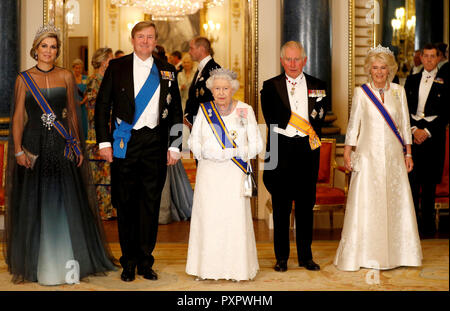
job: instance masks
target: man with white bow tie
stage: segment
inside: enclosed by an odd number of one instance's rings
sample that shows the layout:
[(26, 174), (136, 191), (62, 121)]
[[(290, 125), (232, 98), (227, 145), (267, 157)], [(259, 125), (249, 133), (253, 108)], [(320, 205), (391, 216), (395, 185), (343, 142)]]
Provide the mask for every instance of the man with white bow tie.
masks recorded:
[(161, 195), (166, 176), (167, 165), (174, 165), (182, 157), (176, 142), (181, 139), (181, 131), (175, 136), (169, 135), (169, 130), (176, 124), (181, 124), (182, 120), (181, 100), (174, 66), (151, 56), (157, 42), (157, 30), (155, 24), (145, 20), (135, 25), (131, 33), (131, 41), (134, 49), (133, 53), (111, 61), (106, 71), (97, 96), (95, 110), (95, 119), (96, 139), (99, 144), (99, 156), (111, 163), (112, 199), (113, 206), (117, 209), (119, 238), (122, 254), (120, 261), (123, 268), (121, 279), (126, 282), (134, 281), (136, 268), (138, 274), (149, 280), (157, 280), (158, 276), (152, 268), (154, 261), (152, 253), (156, 243)]
[(191, 129), (200, 104), (206, 102), (212, 101), (213, 97), (211, 91), (206, 86), (206, 82), (210, 76), (210, 71), (222, 67), (217, 63), (216, 63), (212, 56), (213, 52), (210, 41), (204, 37), (196, 37), (190, 41), (189, 47), (190, 45), (189, 53), (193, 61), (197, 61), (198, 65), (197, 70), (194, 76), (188, 92), (188, 97), (185, 108), (184, 123)]
[[(326, 83), (303, 72), (307, 59), (305, 51), (300, 42), (288, 41), (281, 49), (281, 64), (284, 69), (283, 73), (264, 82), (261, 92), (261, 107), (269, 132), (267, 140), (265, 167), (263, 177), (264, 184), (272, 196), (272, 201), (274, 232), (274, 245), (276, 261), (274, 270), (280, 272), (287, 271), (290, 248), (289, 238), (290, 222), (289, 223), (293, 200), (295, 204), (295, 213), (296, 235), (298, 265), (312, 271), (320, 271), (320, 266), (314, 262), (311, 250), (313, 227), (313, 209), (316, 199), (316, 184), (319, 170), (321, 129), (328, 107), (328, 97)], [(271, 140), (278, 141), (278, 147), (271, 150)], [(276, 168), (271, 166), (273, 162), (277, 162)]]
[(436, 186), (441, 180), (443, 171), (445, 151), (445, 133), (448, 122), (448, 84), (447, 77), (442, 76), (438, 70), (437, 66), (439, 59), (437, 53), (437, 47), (431, 44), (426, 44), (422, 50), (421, 59), (424, 69), (421, 73), (408, 76), (405, 86), (410, 116), (411, 129), (413, 136), (412, 154), (414, 163), (414, 168), (410, 174), (410, 182), (421, 236), (430, 237), (434, 236), (435, 231), (434, 216), (435, 194)]

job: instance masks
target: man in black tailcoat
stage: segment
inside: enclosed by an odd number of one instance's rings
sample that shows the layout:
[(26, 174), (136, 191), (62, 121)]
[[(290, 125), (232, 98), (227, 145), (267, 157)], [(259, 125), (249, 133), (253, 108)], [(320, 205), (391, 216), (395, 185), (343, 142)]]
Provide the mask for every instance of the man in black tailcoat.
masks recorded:
[[(290, 247), (289, 241), (290, 217), (293, 200), (295, 203), (295, 214), (297, 253), (300, 266), (310, 270), (320, 270), (320, 266), (313, 261), (311, 249), (313, 225), (313, 209), (316, 197), (316, 184), (319, 170), (321, 128), (328, 108), (328, 98), (326, 91), (326, 83), (302, 72), (307, 60), (303, 46), (299, 42), (289, 41), (281, 48), (281, 63), (285, 72), (264, 82), (261, 92), (261, 104), (264, 117), (269, 129), (266, 152), (269, 156), (266, 160), (263, 177), (264, 184), (272, 196), (274, 231), (274, 247), (277, 262), (274, 269), (281, 272), (286, 271)], [(278, 142), (278, 146), (271, 149), (271, 142), (275, 138)]]
[[(182, 109), (175, 68), (166, 62), (152, 57), (152, 53), (156, 45), (157, 35), (156, 25), (147, 21), (136, 24), (131, 34), (134, 53), (110, 61), (98, 93), (95, 109), (95, 127), (100, 156), (111, 163), (112, 205), (117, 209), (119, 237), (122, 254), (120, 261), (123, 268), (121, 279), (127, 282), (134, 280), (137, 266), (137, 273), (147, 279), (156, 280), (158, 276), (153, 269), (154, 258), (152, 254), (156, 242), (161, 194), (166, 176), (167, 165), (173, 165), (181, 158), (178, 146), (168, 146), (181, 137)], [(169, 136), (169, 130), (178, 123), (180, 128), (176, 136)]]
[(445, 152), (445, 133), (448, 122), (449, 103), (448, 77), (438, 70), (437, 65), (439, 60), (436, 46), (427, 43), (422, 50), (421, 58), (424, 68), (422, 72), (408, 76), (405, 84), (405, 88), (410, 116), (411, 129), (413, 136), (412, 155), (414, 163), (414, 168), (409, 175), (418, 223), (419, 230), (423, 237), (433, 237), (435, 232), (434, 212), (436, 185), (440, 183), (443, 171)]

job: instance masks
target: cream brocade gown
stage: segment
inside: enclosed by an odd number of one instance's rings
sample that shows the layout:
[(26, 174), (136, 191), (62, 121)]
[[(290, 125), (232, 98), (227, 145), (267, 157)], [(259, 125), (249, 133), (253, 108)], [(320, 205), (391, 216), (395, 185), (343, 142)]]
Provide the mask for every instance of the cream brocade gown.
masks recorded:
[[(359, 161), (351, 164), (355, 167), (352, 173), (341, 239), (334, 261), (339, 270), (356, 271), (362, 267), (377, 269), (389, 269), (401, 266), (421, 266), (422, 254), (414, 207), (402, 146), (376, 107), (359, 86), (354, 93), (351, 115), (348, 126), (345, 145), (356, 146), (355, 152), (359, 157)], [(397, 84), (391, 83), (389, 90), (385, 92), (385, 107), (396, 124), (405, 144), (411, 144), (412, 140), (406, 96), (404, 88)], [(380, 98), (378, 91), (371, 91)]]
[[(246, 280), (253, 279), (259, 269), (255, 239), (251, 212), (250, 199), (243, 196), (243, 189), (244, 173), (231, 160), (233, 148), (222, 150), (204, 116), (203, 112), (199, 109), (189, 140), (189, 145), (195, 157), (199, 159), (194, 194), (186, 269), (186, 273), (205, 279), (219, 279)], [(240, 149), (239, 156), (245, 155), (253, 159), (263, 148), (263, 144), (252, 107), (239, 101), (234, 111), (227, 116), (222, 118), (229, 132), (237, 133), (235, 140)], [(242, 126), (239, 114), (240, 109), (246, 109), (248, 126)]]

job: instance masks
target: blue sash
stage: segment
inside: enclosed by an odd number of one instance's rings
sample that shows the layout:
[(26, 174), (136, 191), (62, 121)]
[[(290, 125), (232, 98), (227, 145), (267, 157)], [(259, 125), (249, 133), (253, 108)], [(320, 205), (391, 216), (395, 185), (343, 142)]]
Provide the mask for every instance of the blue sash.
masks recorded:
[(78, 159), (79, 155), (81, 154), (81, 150), (78, 142), (72, 135), (70, 128), (68, 133), (60, 121), (56, 121), (56, 116), (34, 80), (28, 72), (22, 72), (18, 74), (23, 80), (26, 86), (40, 107), (44, 114), (41, 119), (45, 120), (48, 125), (49, 130), (53, 126), (61, 136), (65, 139), (66, 143), (64, 154), (65, 158), (72, 159), (73, 155), (71, 151), (73, 151)]
[(120, 125), (115, 121), (116, 128), (113, 133), (113, 153), (114, 157), (121, 158), (125, 158), (127, 149), (127, 144), (130, 139), (131, 135), (131, 131), (134, 126), (144, 111), (153, 96), (159, 85), (159, 77), (158, 70), (154, 62), (150, 72), (150, 73), (146, 81), (139, 92), (135, 99), (135, 112), (134, 119), (132, 125), (122, 120)]
[(387, 111), (384, 107), (384, 106), (373, 93), (367, 85), (368, 84), (365, 84), (361, 86), (361, 87), (365, 93), (374, 104), (381, 114), (390, 128), (393, 132), (401, 144), (403, 148), (403, 151), (406, 152), (406, 147), (402, 138), (395, 123)]
[[(231, 137), (225, 125), (213, 102), (206, 102), (200, 105), (200, 106), (209, 125), (213, 133), (216, 138), (222, 149), (229, 148), (237, 148), (237, 145)], [(247, 175), (247, 163), (240, 158), (234, 156), (231, 160)], [(218, 133), (217, 129), (221, 130), (221, 133)]]

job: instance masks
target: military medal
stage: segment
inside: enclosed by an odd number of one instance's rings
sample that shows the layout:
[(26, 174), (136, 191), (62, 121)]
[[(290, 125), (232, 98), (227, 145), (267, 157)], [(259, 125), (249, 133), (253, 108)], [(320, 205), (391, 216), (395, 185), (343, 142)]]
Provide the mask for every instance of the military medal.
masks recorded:
[(122, 150), (124, 147), (124, 143), (122, 138), (120, 144), (121, 145), (119, 145)]

